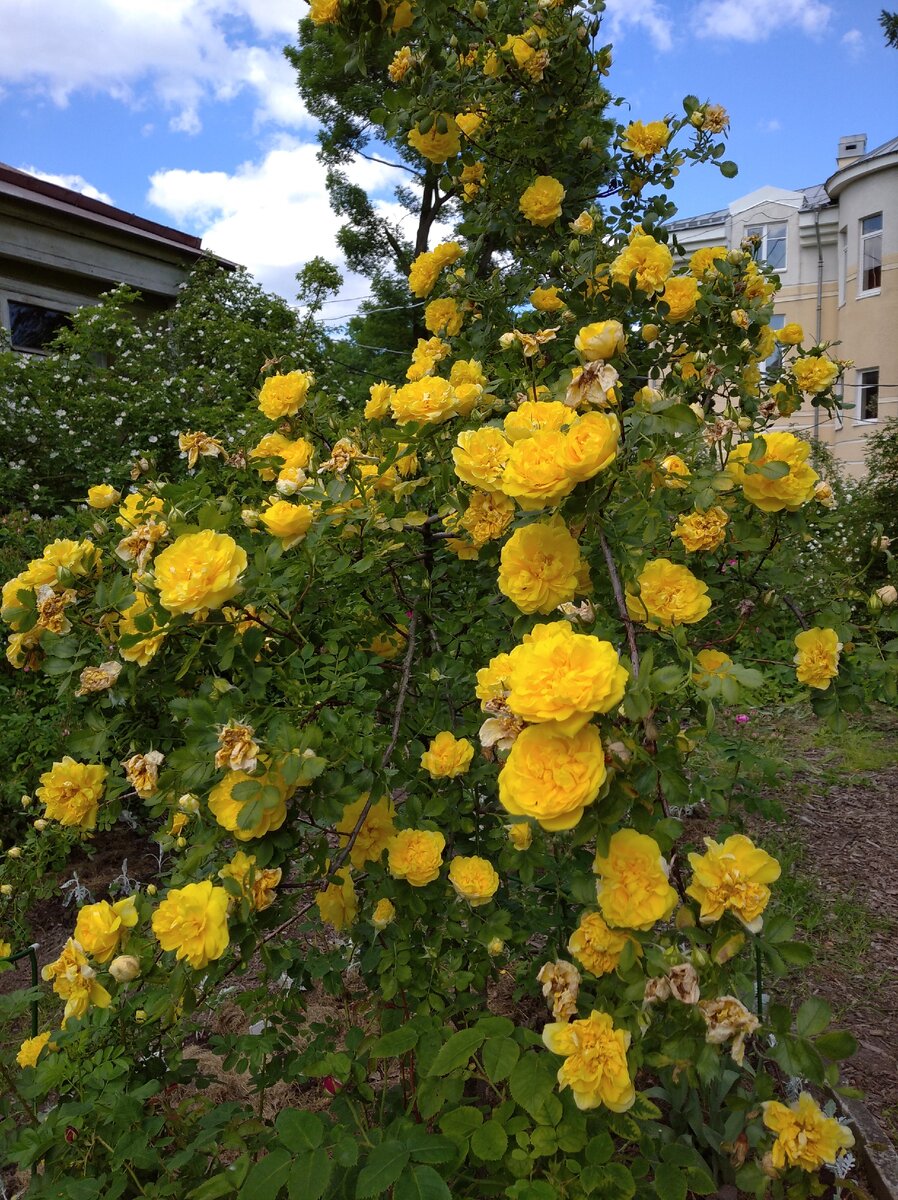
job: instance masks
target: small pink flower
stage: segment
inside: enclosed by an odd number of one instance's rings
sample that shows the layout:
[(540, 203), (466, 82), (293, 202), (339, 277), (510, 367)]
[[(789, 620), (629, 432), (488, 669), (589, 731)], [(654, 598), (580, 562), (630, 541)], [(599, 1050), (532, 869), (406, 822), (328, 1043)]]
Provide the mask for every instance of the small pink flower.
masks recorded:
[(735, 719), (736, 723), (743, 725), (749, 723), (750, 719), (749, 715), (743, 714), (736, 714)]
[(331, 1095), (335, 1095), (342, 1089), (342, 1084), (331, 1076), (329, 1075), (323, 1077), (322, 1084), (325, 1090)]

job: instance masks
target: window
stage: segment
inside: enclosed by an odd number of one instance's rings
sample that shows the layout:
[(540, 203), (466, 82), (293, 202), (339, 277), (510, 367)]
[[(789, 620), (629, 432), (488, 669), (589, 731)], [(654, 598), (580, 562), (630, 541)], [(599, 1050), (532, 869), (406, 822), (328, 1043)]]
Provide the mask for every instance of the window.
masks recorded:
[(859, 288), (858, 295), (879, 290), (881, 286), (882, 252), (882, 212), (861, 219), (860, 224)]
[(62, 328), (69, 325), (72, 316), (69, 312), (9, 299), (8, 304), (11, 347), (16, 350), (34, 353), (43, 353)]
[(839, 230), (838, 239), (839, 251), (837, 267), (838, 273), (838, 303), (840, 307), (845, 304), (846, 296), (847, 261), (848, 246), (847, 225)]
[(878, 419), (879, 381), (879, 368), (858, 370), (858, 398), (857, 419), (861, 421), (873, 421)]
[[(782, 361), (783, 349), (780, 343), (777, 342), (774, 349), (765, 361), (762, 368), (763, 373), (767, 374), (780, 367)], [(784, 314), (774, 314), (770, 319), (769, 324), (770, 328), (774, 331), (782, 330), (786, 322)]]
[(755, 256), (758, 261), (764, 262), (773, 270), (782, 271), (786, 270), (786, 245), (787, 225), (785, 222), (746, 226), (745, 237), (757, 240), (757, 247), (755, 251)]

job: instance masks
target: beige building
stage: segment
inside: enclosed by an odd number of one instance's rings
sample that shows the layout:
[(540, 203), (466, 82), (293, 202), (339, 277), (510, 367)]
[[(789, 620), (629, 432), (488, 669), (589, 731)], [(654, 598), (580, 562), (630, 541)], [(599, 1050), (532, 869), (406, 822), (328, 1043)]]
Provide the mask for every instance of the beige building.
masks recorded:
[(864, 440), (885, 418), (898, 416), (898, 137), (868, 152), (864, 133), (839, 140), (835, 172), (822, 184), (792, 192), (768, 185), (732, 202), (727, 208), (670, 223), (669, 228), (687, 255), (700, 248), (721, 245), (737, 248), (747, 236), (759, 238), (758, 256), (776, 270), (782, 285), (775, 299), (774, 328), (793, 321), (801, 323), (808, 339), (836, 343), (831, 354), (854, 362), (844, 375), (842, 412), (832, 417), (807, 405), (782, 426), (805, 432), (829, 445), (850, 476), (859, 477), (864, 471)]

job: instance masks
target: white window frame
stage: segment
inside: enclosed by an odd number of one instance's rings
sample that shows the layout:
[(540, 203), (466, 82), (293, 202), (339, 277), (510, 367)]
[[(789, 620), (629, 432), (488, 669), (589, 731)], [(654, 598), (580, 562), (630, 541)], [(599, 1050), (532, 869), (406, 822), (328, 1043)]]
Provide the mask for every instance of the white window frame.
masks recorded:
[[(861, 298), (880, 294), (881, 286), (883, 235), (883, 216), (882, 212), (868, 214), (858, 220), (859, 241), (857, 281), (857, 298)], [(878, 239), (879, 243), (879, 261), (880, 283), (872, 288), (864, 288), (864, 255), (866, 242)], [(866, 233), (863, 232), (864, 222), (879, 217), (879, 228)]]
[(844, 306), (846, 302), (847, 272), (848, 263), (847, 259), (848, 249), (848, 233), (847, 226), (843, 226), (839, 231), (838, 236), (839, 255), (837, 264), (838, 280), (838, 307)]
[[(783, 354), (783, 347), (778, 341), (774, 349), (761, 366), (762, 374), (766, 375), (781, 365)], [(786, 321), (786, 315), (781, 313), (776, 313), (771, 316), (769, 323), (771, 329), (775, 332), (784, 328)]]
[[(856, 385), (857, 391), (855, 419), (857, 423), (866, 424), (871, 424), (879, 421), (879, 408), (880, 390), (879, 367), (856, 368)], [(877, 415), (873, 417), (864, 416), (864, 402), (865, 390), (875, 388), (876, 392), (877, 404)], [(876, 374), (875, 384), (873, 381), (865, 382), (864, 376)]]
[(757, 262), (767, 264), (768, 230), (774, 226), (782, 226), (785, 231), (783, 238), (784, 257), (782, 266), (774, 266), (770, 267), (778, 274), (784, 274), (788, 269), (788, 221), (784, 219), (759, 223), (747, 223), (745, 227), (745, 237), (754, 236), (760, 230), (760, 242), (756, 252)]

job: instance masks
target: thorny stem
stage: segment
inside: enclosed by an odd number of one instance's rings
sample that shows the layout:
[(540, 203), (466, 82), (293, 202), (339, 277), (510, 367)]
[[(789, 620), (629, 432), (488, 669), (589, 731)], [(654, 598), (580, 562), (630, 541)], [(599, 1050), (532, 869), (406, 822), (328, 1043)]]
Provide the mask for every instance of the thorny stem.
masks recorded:
[(639, 655), (634, 624), (628, 612), (620, 577), (609, 546), (603, 530), (599, 529), (598, 534), (601, 547), (609, 573), (619, 614), (626, 631), (627, 640), (630, 651), (634, 680), (638, 679), (640, 666)]

